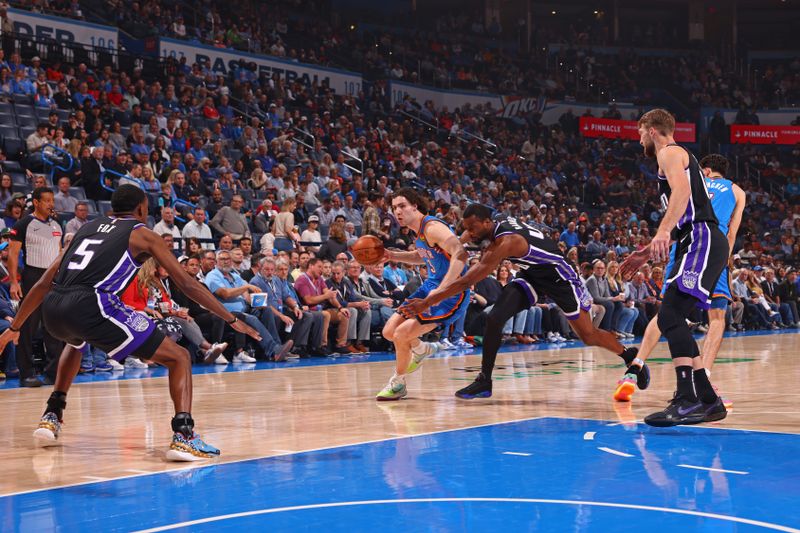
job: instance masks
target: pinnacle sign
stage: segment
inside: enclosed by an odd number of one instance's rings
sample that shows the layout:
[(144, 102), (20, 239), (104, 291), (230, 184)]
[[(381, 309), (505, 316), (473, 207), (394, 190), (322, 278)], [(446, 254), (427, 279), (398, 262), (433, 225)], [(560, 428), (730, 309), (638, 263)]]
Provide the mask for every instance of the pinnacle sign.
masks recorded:
[[(622, 120), (588, 117), (580, 117), (580, 124), (579, 128), (582, 135), (586, 137), (596, 137), (637, 141), (640, 139), (636, 121)], [(676, 142), (687, 143), (692, 143), (696, 142), (696, 128), (695, 124), (689, 123), (676, 123), (676, 127), (674, 135)]]
[(792, 145), (800, 143), (800, 126), (769, 126), (747, 125), (730, 125), (731, 144), (765, 144)]

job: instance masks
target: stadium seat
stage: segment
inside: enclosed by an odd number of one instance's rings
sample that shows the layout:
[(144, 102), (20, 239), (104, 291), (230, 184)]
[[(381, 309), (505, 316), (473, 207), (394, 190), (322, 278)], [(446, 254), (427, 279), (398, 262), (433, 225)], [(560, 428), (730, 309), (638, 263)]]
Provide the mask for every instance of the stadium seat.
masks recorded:
[(69, 190), (70, 194), (76, 198), (80, 200), (86, 200), (86, 196), (85, 191), (83, 187), (77, 186), (79, 187), (70, 187)]
[(18, 138), (4, 136), (3, 139), (5, 153), (7, 158), (19, 162), (26, 152), (26, 146), (24, 141)]
[(110, 201), (109, 201), (102, 200), (97, 202), (97, 211), (102, 215), (104, 215), (112, 210), (111, 203)]

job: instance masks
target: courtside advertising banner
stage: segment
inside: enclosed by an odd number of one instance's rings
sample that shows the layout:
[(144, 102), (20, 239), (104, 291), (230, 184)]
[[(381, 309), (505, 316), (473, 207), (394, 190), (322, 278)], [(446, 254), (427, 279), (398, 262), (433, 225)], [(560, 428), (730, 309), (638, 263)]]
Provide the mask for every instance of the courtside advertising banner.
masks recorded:
[(769, 126), (747, 125), (730, 125), (730, 142), (734, 144), (767, 144), (790, 145), (800, 143), (800, 126)]
[(432, 101), (436, 109), (447, 107), (449, 112), (468, 104), (472, 106), (491, 104), (495, 110), (502, 109), (502, 98), (498, 95), (466, 91), (451, 91), (424, 86), (411, 84), (392, 80), (390, 86), (392, 107), (402, 103), (406, 96), (411, 97), (421, 106), (427, 101)]
[[(580, 117), (580, 131), (583, 136), (588, 137), (595, 137), (615, 139), (634, 140), (639, 140), (640, 136), (638, 130), (637, 121), (632, 121), (587, 117)], [(676, 123), (676, 128), (674, 134), (674, 138), (676, 142), (687, 143), (692, 143), (696, 142), (696, 128), (695, 124), (689, 123)]]
[(340, 95), (356, 95), (361, 90), (362, 76), (352, 72), (290, 61), (277, 58), (246, 53), (234, 50), (210, 47), (189, 42), (165, 38), (160, 38), (160, 57), (165, 58), (186, 59), (189, 66), (195, 63), (207, 64), (210, 71), (226, 77), (242, 58), (248, 63), (255, 63), (260, 76), (271, 77), (276, 74), (288, 83), (299, 81), (306, 85), (310, 85), (314, 82), (320, 83), (327, 81), (330, 88)]
[(14, 32), (21, 35), (30, 37), (40, 42), (46, 42), (52, 40), (65, 44), (80, 44), (117, 51), (118, 42), (118, 32), (116, 28), (97, 24), (14, 9), (8, 9), (8, 15), (13, 24)]

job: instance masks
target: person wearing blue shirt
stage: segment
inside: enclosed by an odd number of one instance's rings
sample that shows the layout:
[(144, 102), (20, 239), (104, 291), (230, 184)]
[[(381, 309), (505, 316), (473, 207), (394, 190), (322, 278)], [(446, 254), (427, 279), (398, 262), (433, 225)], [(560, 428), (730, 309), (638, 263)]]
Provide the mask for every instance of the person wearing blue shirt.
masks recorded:
[[(273, 320), (267, 322), (268, 330), (278, 336), (278, 327), (290, 328), (291, 332), (289, 336), (294, 342), (293, 352), (302, 357), (309, 357), (314, 348), (321, 346), (324, 317), (323, 313), (312, 313), (302, 309), (291, 285), (276, 275), (276, 262), (271, 256), (260, 259), (259, 272), (252, 278), (251, 283), (259, 288), (268, 295), (268, 312)], [(313, 330), (315, 339), (310, 339)], [(316, 341), (309, 346), (309, 340)], [(285, 272), (288, 273), (288, 264)]]
[[(258, 344), (263, 351), (266, 358), (284, 362), (294, 342), (290, 340), (282, 346), (278, 344), (278, 339), (272, 336), (262, 321), (248, 312), (250, 308), (249, 301), (251, 292), (262, 292), (259, 287), (247, 283), (234, 271), (230, 252), (224, 250), (217, 253), (217, 267), (210, 271), (205, 278), (205, 284), (209, 289), (220, 301), (226, 309), (258, 331), (261, 339)], [(241, 351), (234, 356), (234, 362), (241, 362), (252, 363), (256, 360), (243, 351)]]
[(396, 287), (404, 286), (408, 283), (408, 278), (404, 270), (395, 263), (388, 261), (384, 268), (383, 275), (384, 279), (389, 279)]
[(569, 222), (567, 229), (562, 232), (559, 238), (559, 240), (565, 243), (568, 248), (576, 247), (580, 245), (580, 239), (575, 230), (575, 222)]

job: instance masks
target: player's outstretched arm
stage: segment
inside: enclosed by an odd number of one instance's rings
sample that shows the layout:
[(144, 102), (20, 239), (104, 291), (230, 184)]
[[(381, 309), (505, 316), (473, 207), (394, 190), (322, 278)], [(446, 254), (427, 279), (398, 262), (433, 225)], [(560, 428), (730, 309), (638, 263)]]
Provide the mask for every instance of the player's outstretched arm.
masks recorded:
[(19, 336), (19, 330), (28, 318), (41, 304), (45, 296), (50, 289), (61, 262), (65, 250), (62, 251), (53, 263), (35, 285), (31, 289), (22, 302), (20, 308), (10, 326), (0, 337), (0, 354), (4, 350), (7, 344), (12, 341), (17, 344)]
[(211, 312), (223, 319), (234, 329), (260, 341), (259, 333), (243, 322), (239, 320), (222, 305), (208, 290), (204, 289), (196, 279), (188, 274), (180, 265), (172, 252), (167, 246), (163, 239), (154, 232), (146, 228), (141, 228), (134, 231), (131, 235), (131, 247), (136, 254), (143, 252), (155, 258), (159, 265), (165, 268), (174, 282), (185, 295)]
[(407, 264), (412, 264), (419, 265), (424, 264), (424, 261), (416, 251), (403, 251), (384, 249), (384, 260), (389, 261)]

